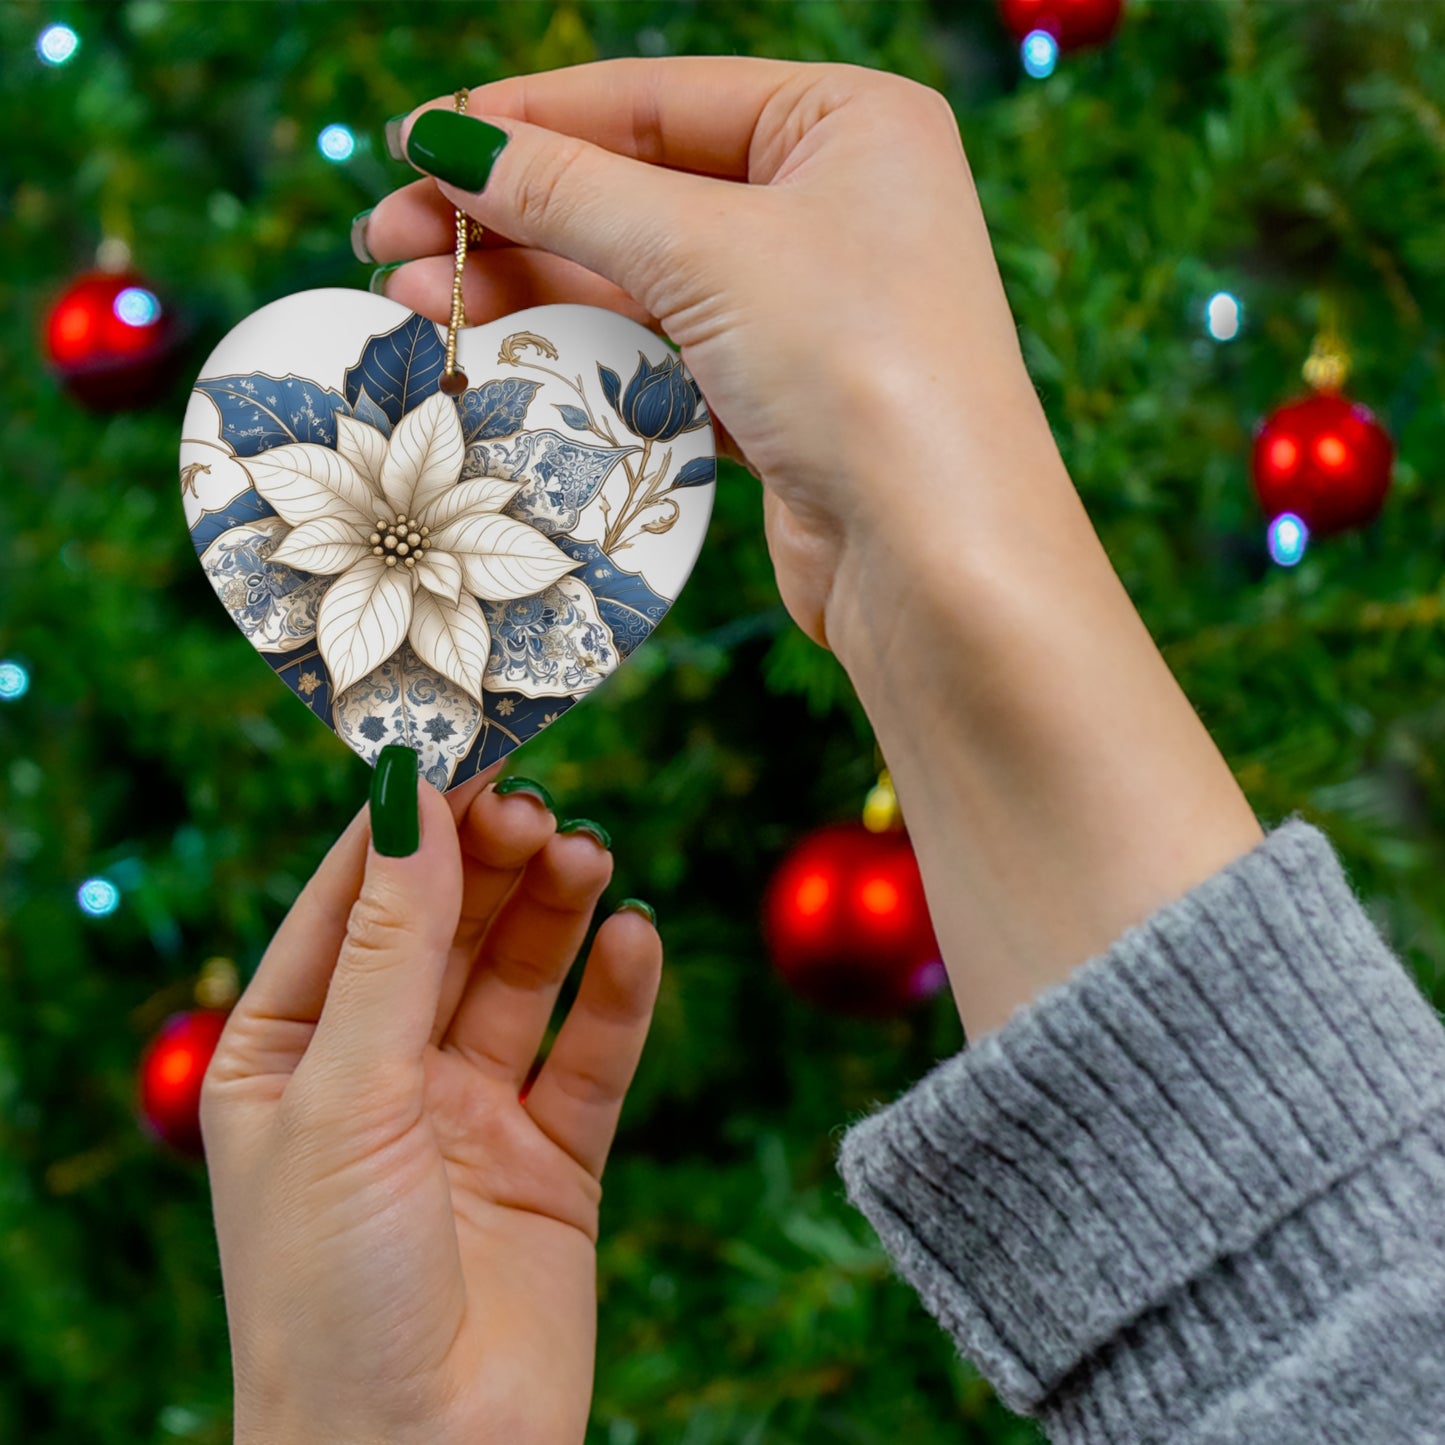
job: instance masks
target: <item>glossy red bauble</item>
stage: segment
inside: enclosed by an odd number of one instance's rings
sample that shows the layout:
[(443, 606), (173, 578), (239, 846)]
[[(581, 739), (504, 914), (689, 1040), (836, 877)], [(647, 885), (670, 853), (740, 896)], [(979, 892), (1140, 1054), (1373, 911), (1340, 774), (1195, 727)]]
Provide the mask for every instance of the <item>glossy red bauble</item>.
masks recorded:
[(1366, 526), (1377, 516), (1388, 492), (1394, 451), (1390, 436), (1367, 408), (1333, 392), (1320, 392), (1279, 407), (1258, 428), (1252, 454), (1253, 485), (1263, 510), (1270, 519), (1289, 511), (1299, 516), (1315, 536)]
[(1021, 42), (1034, 31), (1042, 30), (1052, 35), (1063, 52), (1104, 42), (1113, 35), (1122, 13), (1124, 0), (999, 0), (1000, 16), (1012, 35)]
[(200, 1088), (228, 1016), (228, 1010), (202, 1009), (170, 1016), (142, 1056), (139, 1071), (139, 1110), (143, 1123), (157, 1136), (180, 1152), (200, 1158), (204, 1153), (199, 1120)]
[(52, 307), (46, 322), (45, 345), (50, 363), (74, 398), (99, 411), (137, 407), (153, 401), (173, 377), (177, 356), (177, 326), (149, 283), (134, 273), (98, 271), (81, 276), (66, 289)]
[(905, 832), (872, 833), (860, 824), (839, 824), (807, 836), (783, 861), (770, 885), (765, 902), (765, 931), (775, 967), (791, 988), (800, 995), (833, 1011), (864, 1016), (897, 1013), (935, 994), (946, 982), (915, 857)]

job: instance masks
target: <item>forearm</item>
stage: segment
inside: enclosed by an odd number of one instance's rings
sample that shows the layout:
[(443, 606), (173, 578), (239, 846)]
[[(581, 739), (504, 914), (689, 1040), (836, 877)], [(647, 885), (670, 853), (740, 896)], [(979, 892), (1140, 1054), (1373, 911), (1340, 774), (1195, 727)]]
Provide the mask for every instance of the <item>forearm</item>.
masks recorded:
[[(967, 1034), (981, 1036), (1161, 905), (1179, 897), (1260, 840), (1260, 828), (1226, 764), (1162, 659), (1093, 532), (1031, 391), (1001, 395), (986, 430), (923, 433), (908, 466), (929, 481), (924, 506), (882, 509), (845, 549), (827, 614), (829, 643), (847, 668), (887, 759), (919, 859), (933, 920)], [(879, 494), (898, 496), (896, 458), (889, 458), (892, 478), (873, 480)]]

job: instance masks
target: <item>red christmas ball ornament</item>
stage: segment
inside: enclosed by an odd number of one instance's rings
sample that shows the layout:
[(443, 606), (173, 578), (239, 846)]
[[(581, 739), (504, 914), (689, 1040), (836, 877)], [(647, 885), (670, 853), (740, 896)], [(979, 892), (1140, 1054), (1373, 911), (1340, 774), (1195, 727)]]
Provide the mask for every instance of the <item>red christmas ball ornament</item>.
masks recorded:
[(199, 1158), (204, 1154), (199, 1117), (201, 1086), (230, 1011), (205, 1008), (176, 1014), (168, 1018), (145, 1051), (139, 1067), (139, 1113), (149, 1131), (179, 1152)]
[(1105, 42), (1112, 36), (1122, 15), (1124, 0), (999, 0), (999, 12), (1003, 22), (1015, 39), (1021, 43), (1033, 32), (1042, 30), (1053, 36), (1062, 52)]
[(147, 282), (131, 271), (99, 271), (83, 274), (63, 292), (50, 311), (44, 328), (47, 357), (71, 395), (94, 410), (108, 411), (139, 407), (153, 400), (171, 379), (177, 358), (178, 331), (173, 317)]
[(810, 834), (785, 858), (770, 884), (764, 906), (765, 931), (775, 968), (797, 994), (835, 1012), (862, 1016), (898, 1013), (935, 994), (947, 981), (927, 908), (916, 859), (906, 834), (900, 830), (874, 833), (860, 824), (838, 824)]
[(1368, 408), (1334, 392), (1322, 391), (1280, 406), (1260, 424), (1252, 450), (1253, 487), (1264, 511), (1270, 520), (1289, 511), (1303, 520), (1312, 535), (1320, 536), (1365, 526), (1376, 518), (1388, 493), (1394, 454), (1392, 439)]

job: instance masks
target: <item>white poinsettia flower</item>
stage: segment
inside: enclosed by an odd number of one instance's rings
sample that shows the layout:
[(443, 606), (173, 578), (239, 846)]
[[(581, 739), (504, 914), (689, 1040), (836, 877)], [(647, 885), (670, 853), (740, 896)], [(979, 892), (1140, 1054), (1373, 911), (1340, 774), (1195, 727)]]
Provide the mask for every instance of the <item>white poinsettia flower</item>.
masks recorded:
[(257, 491), (291, 527), (267, 559), (308, 573), (337, 576), (322, 598), (317, 617), (317, 644), (332, 677), (335, 697), (381, 664), (407, 640), (423, 662), (480, 701), (492, 638), (477, 598), (503, 603), (537, 594), (581, 565), (535, 528), (501, 513), (522, 483), (484, 477), (461, 481), (466, 446), (454, 400), (438, 392), (403, 417), (389, 438), (372, 426), (338, 415), (336, 449), (306, 442), (266, 450), (247, 462)]

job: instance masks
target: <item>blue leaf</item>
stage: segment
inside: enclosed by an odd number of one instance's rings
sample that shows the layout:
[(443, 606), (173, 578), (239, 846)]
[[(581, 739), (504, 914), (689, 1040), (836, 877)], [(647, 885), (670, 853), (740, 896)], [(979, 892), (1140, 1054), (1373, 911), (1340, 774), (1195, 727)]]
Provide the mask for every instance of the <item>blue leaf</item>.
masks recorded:
[(304, 377), (289, 375), (279, 378), (259, 373), (198, 380), (195, 389), (208, 396), (218, 409), (221, 421), (220, 435), (238, 457), (251, 457), (272, 447), (297, 443), (313, 443), (334, 447), (336, 439), (335, 415), (349, 413), (347, 403), (338, 393)]
[(586, 412), (576, 406), (561, 404), (554, 404), (567, 425), (576, 430), (587, 431), (591, 429)]
[(595, 543), (559, 535), (552, 540), (567, 554), (584, 565), (571, 575), (587, 584), (597, 599), (599, 613), (609, 625), (621, 656), (626, 657), (640, 645), (666, 614), (672, 603), (653, 590), (640, 574), (621, 568)]
[(360, 390), (353, 407), (353, 415), (356, 420), (371, 426), (378, 430), (384, 435), (389, 437), (392, 430), (392, 421), (372, 399), (363, 385)]
[(620, 377), (618, 373), (599, 363), (598, 368), (599, 377), (604, 394), (611, 408), (620, 415), (620, 402), (621, 386)]
[(390, 332), (369, 339), (356, 366), (345, 373), (345, 393), (348, 401), (356, 405), (362, 386), (395, 426), (405, 414), (438, 390), (439, 379), (445, 365), (445, 348), (439, 336), (436, 324), (419, 315), (414, 314)]
[(700, 457), (689, 462), (681, 468), (672, 483), (672, 489), (692, 487), (713, 483), (716, 479), (716, 459), (711, 457)]
[(540, 384), (534, 381), (513, 378), (492, 380), (464, 392), (459, 403), (461, 420), (466, 444), (509, 436), (521, 429), (528, 408)]
[(248, 488), (217, 511), (204, 512), (191, 531), (192, 542), (198, 555), (203, 554), (213, 541), (224, 531), (264, 517), (276, 515), (274, 508), (252, 488)]

